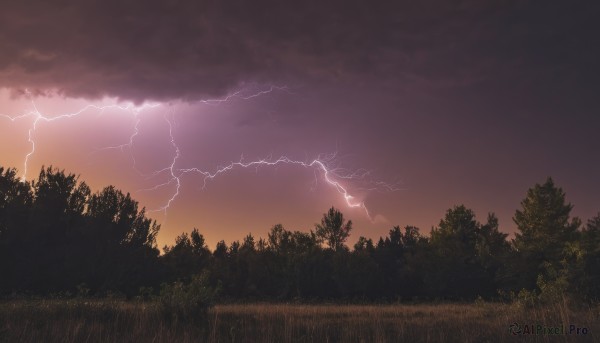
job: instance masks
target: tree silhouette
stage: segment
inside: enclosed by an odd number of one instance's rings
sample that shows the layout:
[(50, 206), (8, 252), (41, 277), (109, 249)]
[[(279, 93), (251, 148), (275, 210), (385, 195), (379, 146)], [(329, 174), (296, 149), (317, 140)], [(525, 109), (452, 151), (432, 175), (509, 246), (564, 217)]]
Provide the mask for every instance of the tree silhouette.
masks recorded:
[[(492, 266), (489, 250), (494, 243), (493, 238), (497, 238), (497, 218), (492, 214), (488, 215), (488, 223), (483, 226), (475, 220), (475, 212), (461, 205), (448, 210), (437, 228), (432, 229), (431, 236), (431, 254), (428, 260), (430, 264), (427, 277), (427, 283), (431, 294), (447, 296), (458, 298), (471, 298), (478, 295), (487, 296), (495, 293), (495, 269), (487, 268)], [(498, 248), (494, 245), (493, 250)]]
[(206, 245), (203, 235), (194, 227), (191, 234), (183, 233), (175, 239), (175, 246), (164, 246), (164, 254), (162, 257), (163, 263), (167, 266), (170, 275), (169, 280), (174, 281), (180, 279), (187, 279), (196, 274), (200, 274), (202, 270), (208, 267), (212, 256), (210, 251)]
[(37, 179), (29, 182), (19, 181), (16, 170), (0, 168), (0, 295), (23, 292), (43, 295), (84, 289), (94, 296), (116, 291), (132, 298), (142, 286), (146, 295), (164, 282), (181, 286), (191, 285), (202, 275), (203, 280), (221, 289), (224, 297), (234, 300), (257, 299), (279, 300), (304, 299), (344, 300), (432, 298), (473, 299), (478, 296), (493, 298), (498, 290), (515, 291), (537, 287), (541, 296), (566, 291), (588, 301), (600, 300), (600, 212), (579, 232), (579, 219), (570, 217), (571, 204), (565, 204), (565, 193), (549, 179), (542, 185), (536, 185), (529, 190), (514, 218), (519, 230), (511, 245), (499, 228), (498, 218), (491, 213), (484, 224), (478, 222), (473, 211), (462, 205), (449, 209), (428, 237), (421, 235), (419, 228), (394, 226), (385, 237), (380, 237), (376, 244), (370, 238), (360, 237), (351, 251), (345, 246), (353, 224), (332, 206), (312, 232), (288, 231), (280, 224), (273, 226), (265, 240), (249, 234), (240, 241), (233, 241), (229, 246), (222, 240), (211, 253), (198, 229), (179, 235), (172, 246), (165, 246), (163, 256), (156, 247), (156, 236), (160, 228), (130, 196), (111, 186), (94, 193), (74, 175), (52, 168), (42, 168)]
[(78, 177), (50, 167), (42, 167), (38, 179), (31, 182), (19, 182), (13, 169), (0, 173), (0, 258), (5, 264), (0, 291), (23, 291), (42, 293), (77, 290), (77, 286), (83, 284), (93, 292), (117, 290), (129, 295), (134, 295), (140, 286), (158, 282), (158, 250), (155, 246), (155, 237), (159, 229), (158, 225), (146, 217), (144, 209), (138, 210), (137, 202), (112, 187), (107, 187), (103, 191), (93, 194), (84, 182), (79, 182)]
[(27, 260), (19, 250), (24, 245), (26, 245), (24, 232), (28, 223), (30, 211), (33, 201), (33, 195), (30, 183), (18, 180), (16, 169), (5, 169), (0, 166), (0, 290), (20, 288), (20, 280), (19, 276), (22, 272), (22, 267)]
[(352, 220), (345, 221), (342, 213), (333, 207), (331, 207), (328, 212), (324, 214), (320, 224), (316, 224), (316, 236), (326, 242), (330, 249), (337, 252), (344, 248), (344, 244), (349, 236), (352, 229)]
[(596, 302), (600, 300), (600, 212), (594, 217), (589, 219), (585, 227), (581, 233), (578, 255), (575, 261), (576, 265), (571, 271), (571, 281), (575, 286), (575, 290), (582, 296), (592, 301)]
[(15, 169), (5, 169), (0, 166), (0, 242), (20, 227), (24, 226), (27, 219), (29, 209), (33, 201), (33, 195), (31, 187), (29, 183), (18, 180)]
[(565, 248), (577, 239), (577, 230), (582, 222), (577, 218), (570, 219), (570, 215), (573, 205), (565, 203), (565, 194), (562, 189), (555, 186), (552, 179), (548, 178), (544, 184), (537, 184), (528, 190), (526, 198), (521, 202), (522, 210), (517, 210), (513, 219), (519, 231), (515, 236), (513, 243), (520, 256), (519, 261), (526, 261), (522, 266), (527, 270), (521, 270), (523, 287), (530, 289), (534, 288), (537, 275), (544, 272), (548, 265), (556, 269), (562, 268), (560, 265), (565, 256)]

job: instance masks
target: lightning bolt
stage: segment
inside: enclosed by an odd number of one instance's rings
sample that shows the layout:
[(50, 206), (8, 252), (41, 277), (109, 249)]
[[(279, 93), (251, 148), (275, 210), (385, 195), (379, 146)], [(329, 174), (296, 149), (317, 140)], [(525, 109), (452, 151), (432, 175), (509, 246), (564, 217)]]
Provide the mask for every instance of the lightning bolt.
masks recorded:
[[(175, 117), (173, 112), (163, 116), (168, 128), (170, 144), (174, 152), (169, 164), (163, 168), (146, 175), (136, 168), (137, 164), (133, 152), (135, 140), (139, 134), (140, 114), (149, 109), (161, 106), (161, 104), (144, 104), (140, 106), (112, 104), (105, 106), (90, 104), (75, 112), (51, 116), (45, 115), (38, 108), (31, 94), (26, 90), (26, 94), (33, 109), (18, 116), (12, 116), (0, 114), (0, 117), (5, 118), (13, 122), (27, 118), (33, 118), (32, 124), (28, 131), (28, 141), (31, 147), (24, 159), (24, 169), (21, 179), (25, 182), (30, 159), (35, 154), (36, 144), (35, 136), (39, 122), (51, 122), (73, 118), (94, 111), (100, 114), (109, 109), (124, 111), (134, 117), (135, 121), (132, 133), (126, 143), (106, 147), (96, 150), (92, 154), (105, 150), (118, 149), (122, 152), (128, 151), (133, 163), (133, 168), (141, 175), (148, 179), (167, 174), (167, 181), (139, 191), (154, 191), (167, 186), (175, 184), (175, 190), (162, 206), (149, 212), (163, 211), (166, 215), (169, 208), (179, 195), (182, 184), (181, 176), (188, 174), (193, 174), (202, 176), (202, 189), (206, 188), (208, 181), (237, 168), (247, 168), (272, 167), (282, 165), (294, 165), (300, 167), (314, 169), (316, 182), (316, 173), (322, 174), (323, 180), (340, 194), (349, 208), (361, 208), (372, 221), (371, 215), (364, 202), (358, 201), (340, 181), (360, 180), (364, 179), (369, 175), (369, 171), (363, 169), (352, 172), (335, 166), (336, 154), (320, 155), (315, 159), (303, 161), (282, 156), (276, 159), (270, 157), (247, 162), (242, 158), (238, 161), (212, 171), (208, 171), (197, 168), (178, 168), (177, 163), (181, 156), (181, 152), (174, 135)], [(201, 100), (200, 103), (214, 106), (236, 99), (249, 100), (276, 91), (290, 92), (286, 86), (271, 86), (253, 93), (243, 90), (239, 90), (220, 99)], [(381, 182), (376, 182), (370, 189), (393, 191), (398, 189), (396, 186)]]
[(75, 112), (67, 113), (51, 117), (45, 115), (40, 111), (39, 111), (31, 93), (27, 90), (24, 90), (32, 106), (32, 110), (18, 116), (11, 116), (3, 114), (0, 114), (0, 116), (14, 122), (21, 119), (32, 117), (33, 121), (32, 125), (28, 130), (28, 141), (31, 146), (30, 150), (26, 155), (24, 161), (24, 169), (21, 178), (22, 181), (26, 181), (26, 176), (28, 171), (29, 161), (35, 152), (35, 148), (36, 144), (35, 139), (35, 133), (40, 122), (51, 122), (73, 118), (81, 115), (91, 110), (95, 110), (100, 113), (110, 109), (116, 109), (128, 112), (136, 116), (143, 111), (149, 108), (154, 108), (160, 106), (160, 104), (145, 104), (141, 106), (135, 106), (131, 104), (125, 105), (117, 105), (117, 104), (102, 106), (90, 104)]
[(167, 182), (159, 184), (151, 188), (140, 190), (138, 191), (153, 191), (169, 185), (176, 182), (176, 188), (174, 194), (168, 199), (164, 205), (157, 209), (151, 210), (148, 212), (156, 212), (163, 211), (165, 215), (171, 204), (178, 196), (181, 185), (180, 175), (174, 175), (177, 171), (175, 167), (177, 161), (181, 155), (180, 150), (178, 146), (175, 141), (173, 134), (173, 126), (172, 119), (165, 115), (164, 119), (168, 125), (169, 131), (170, 143), (174, 150), (175, 154), (172, 159), (170, 165), (160, 170), (154, 172), (149, 176), (155, 176), (161, 174), (159, 173), (168, 172), (169, 176), (169, 180)]
[(213, 179), (222, 174), (237, 168), (245, 168), (265, 166), (275, 166), (285, 164), (295, 165), (307, 168), (315, 168), (323, 173), (324, 180), (331, 186), (335, 188), (343, 197), (348, 207), (353, 208), (360, 208), (364, 209), (370, 219), (369, 211), (363, 202), (358, 202), (353, 200), (354, 198), (342, 184), (334, 179), (337, 178), (352, 178), (352, 175), (341, 176), (335, 173), (335, 169), (328, 167), (328, 162), (334, 159), (331, 157), (319, 157), (309, 162), (291, 159), (285, 156), (282, 156), (277, 159), (262, 159), (244, 163), (242, 158), (239, 162), (233, 162), (226, 166), (220, 168), (213, 172), (204, 171), (197, 168), (180, 169), (181, 174), (190, 173), (196, 173), (203, 176), (203, 184), (202, 188), (206, 187), (207, 181)]
[(105, 147), (97, 149), (90, 154), (90, 157), (102, 151), (112, 150), (117, 149), (123, 152), (127, 149), (130, 157), (132, 161), (132, 168), (141, 176), (145, 176), (137, 167), (137, 163), (135, 157), (133, 153), (134, 140), (139, 134), (139, 125), (141, 120), (138, 115), (139, 111), (138, 113), (134, 113), (135, 119), (135, 123), (133, 129), (133, 133), (131, 134), (127, 143), (120, 144), (118, 145)]

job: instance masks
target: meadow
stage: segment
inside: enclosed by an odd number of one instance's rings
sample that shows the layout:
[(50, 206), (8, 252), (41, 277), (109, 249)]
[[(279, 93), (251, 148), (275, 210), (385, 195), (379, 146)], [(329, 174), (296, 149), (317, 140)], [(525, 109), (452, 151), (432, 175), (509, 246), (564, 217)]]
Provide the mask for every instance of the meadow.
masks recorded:
[[(519, 341), (548, 342), (591, 342), (600, 340), (600, 307), (572, 307), (562, 302), (550, 306), (527, 308), (513, 304), (480, 302), (468, 303), (357, 305), (327, 304), (223, 304), (212, 307), (205, 314), (183, 315), (165, 310), (159, 303), (116, 300), (63, 299), (45, 300), (11, 300), (0, 303), (0, 341), (5, 342), (295, 342), (512, 342)], [(568, 334), (570, 324), (586, 330), (586, 334)], [(515, 322), (520, 325), (521, 334), (515, 336), (508, 329)], [(545, 327), (546, 333), (535, 332), (538, 325)], [(547, 331), (562, 325), (563, 329), (557, 333)], [(535, 326), (528, 335), (524, 325)]]

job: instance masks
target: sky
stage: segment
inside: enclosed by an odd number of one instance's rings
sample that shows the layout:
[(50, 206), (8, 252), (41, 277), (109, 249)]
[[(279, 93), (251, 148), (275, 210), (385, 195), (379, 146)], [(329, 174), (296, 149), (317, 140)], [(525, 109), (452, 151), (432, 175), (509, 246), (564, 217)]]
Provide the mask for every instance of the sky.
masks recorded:
[(529, 188), (551, 176), (575, 206), (572, 213), (585, 221), (600, 212), (600, 185), (598, 80), (600, 76), (599, 5), (593, 2), (537, 1), (382, 1), (370, 3), (350, 0), (288, 2), (271, 0), (243, 1), (23, 1), (4, 4), (0, 16), (0, 166), (15, 167), (26, 180), (34, 179), (42, 166), (51, 165), (78, 175), (96, 191), (110, 184), (132, 195), (162, 225), (158, 245), (173, 244), (176, 236), (197, 227), (212, 248), (218, 240), (242, 239), (246, 234), (265, 237), (272, 226), (280, 222), (289, 230), (310, 231), (332, 205), (355, 223), (351, 243), (361, 235), (377, 239), (395, 226), (416, 225), (427, 235), (451, 207), (462, 204), (474, 210), (479, 221), (485, 221), (489, 211), (497, 214), (502, 232), (516, 231), (512, 218)]

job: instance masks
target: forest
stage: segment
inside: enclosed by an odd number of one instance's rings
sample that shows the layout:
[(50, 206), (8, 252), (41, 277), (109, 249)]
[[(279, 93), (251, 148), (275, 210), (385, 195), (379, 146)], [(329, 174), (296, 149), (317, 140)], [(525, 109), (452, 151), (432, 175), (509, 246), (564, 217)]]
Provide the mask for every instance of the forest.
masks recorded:
[(173, 245), (159, 249), (155, 240), (160, 227), (131, 196), (111, 186), (95, 192), (75, 175), (50, 167), (44, 167), (36, 180), (24, 182), (18, 178), (16, 169), (0, 168), (0, 295), (5, 298), (20, 296), (64, 297), (75, 296), (98, 297), (115, 296), (143, 299), (177, 292), (202, 293), (202, 301), (303, 301), (385, 302), (442, 300), (455, 301), (482, 299), (496, 301), (550, 302), (565, 295), (583, 302), (596, 302), (600, 296), (600, 214), (584, 223), (571, 215), (573, 205), (566, 202), (565, 193), (551, 178), (528, 189), (513, 219), (518, 229), (513, 239), (499, 229), (498, 218), (491, 212), (484, 223), (477, 221), (474, 211), (460, 204), (450, 208), (436, 226), (426, 235), (416, 226), (392, 227), (387, 236), (375, 238), (360, 237), (352, 247), (346, 244), (352, 232), (352, 222), (334, 207), (326, 211), (314, 229), (308, 232), (291, 231), (278, 224), (273, 226), (265, 238), (248, 235), (239, 241), (218, 243), (213, 251), (208, 248), (201, 232), (196, 229), (178, 236)]

